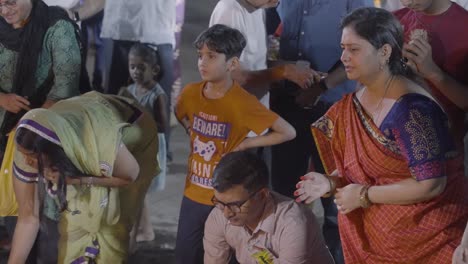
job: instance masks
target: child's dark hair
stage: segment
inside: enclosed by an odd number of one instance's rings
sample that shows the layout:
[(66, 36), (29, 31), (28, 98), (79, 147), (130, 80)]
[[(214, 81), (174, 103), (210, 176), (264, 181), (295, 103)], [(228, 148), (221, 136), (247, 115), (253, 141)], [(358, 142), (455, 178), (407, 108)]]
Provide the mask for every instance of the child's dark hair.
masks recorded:
[(268, 186), (269, 172), (265, 162), (257, 155), (247, 151), (241, 151), (237, 152), (232, 152), (227, 154), (220, 160), (213, 173), (213, 188), (218, 192), (222, 193), (233, 187), (236, 185), (241, 185), (250, 193), (252, 193)]
[(137, 56), (141, 58), (145, 62), (152, 66), (152, 67), (157, 66), (159, 67), (159, 60), (157, 51), (151, 47), (147, 44), (140, 43), (136, 43), (130, 48), (129, 55)]
[(246, 45), (246, 40), (242, 33), (238, 30), (229, 27), (224, 25), (216, 24), (201, 33), (194, 42), (194, 46), (198, 49), (202, 48), (205, 43), (209, 49), (219, 53), (225, 54), (227, 60), (233, 57), (240, 57), (241, 54)]

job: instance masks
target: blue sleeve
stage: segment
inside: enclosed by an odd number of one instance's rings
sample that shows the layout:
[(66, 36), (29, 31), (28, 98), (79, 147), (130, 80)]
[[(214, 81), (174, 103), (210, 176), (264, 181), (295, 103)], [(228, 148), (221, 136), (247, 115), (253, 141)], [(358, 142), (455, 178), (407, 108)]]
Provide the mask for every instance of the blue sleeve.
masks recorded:
[(373, 0), (351, 0), (349, 1), (348, 2), (348, 11), (350, 12), (354, 10), (355, 9), (362, 7), (373, 7), (374, 5), (374, 4)]
[(394, 125), (392, 131), (399, 146), (402, 154), (406, 159), (412, 175), (417, 181), (428, 179), (442, 177), (446, 176), (446, 160), (455, 154), (452, 136), (449, 131), (448, 119), (445, 114), (435, 102), (428, 98), (421, 95), (414, 95), (405, 96), (398, 101), (395, 109), (397, 113)]

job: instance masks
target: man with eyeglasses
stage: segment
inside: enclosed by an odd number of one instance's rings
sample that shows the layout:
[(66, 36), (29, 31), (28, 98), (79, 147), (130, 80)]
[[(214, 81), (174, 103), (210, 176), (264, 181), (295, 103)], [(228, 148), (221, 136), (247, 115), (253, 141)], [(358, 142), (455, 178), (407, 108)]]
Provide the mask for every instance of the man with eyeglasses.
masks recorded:
[(204, 245), (205, 252), (204, 259), (205, 264), (217, 264), (230, 263), (234, 257), (240, 264), (257, 263), (289, 263), (293, 264), (308, 263), (334, 263), (326, 246), (316, 219), (311, 210), (289, 198), (268, 190), (268, 170), (266, 164), (257, 156), (249, 152), (233, 152), (226, 155), (221, 159), (214, 172), (213, 181), (214, 194), (212, 201), (215, 207), (210, 214), (205, 224)]

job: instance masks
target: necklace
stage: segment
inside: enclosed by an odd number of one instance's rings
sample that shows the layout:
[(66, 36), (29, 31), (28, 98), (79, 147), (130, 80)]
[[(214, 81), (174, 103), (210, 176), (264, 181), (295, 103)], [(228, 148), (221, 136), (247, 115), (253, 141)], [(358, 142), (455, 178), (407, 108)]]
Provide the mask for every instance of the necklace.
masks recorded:
[[(376, 107), (370, 114), (375, 124), (380, 120), (380, 117), (383, 109), (382, 106), (383, 101), (389, 89), (391, 83), (392, 83), (394, 76), (395, 75), (391, 75), (387, 80), (385, 85), (385, 89), (384, 93)], [(362, 103), (362, 98), (364, 94), (367, 90), (367, 86), (360, 97)], [(375, 116), (375, 112), (378, 111), (377, 116), (376, 118)]]

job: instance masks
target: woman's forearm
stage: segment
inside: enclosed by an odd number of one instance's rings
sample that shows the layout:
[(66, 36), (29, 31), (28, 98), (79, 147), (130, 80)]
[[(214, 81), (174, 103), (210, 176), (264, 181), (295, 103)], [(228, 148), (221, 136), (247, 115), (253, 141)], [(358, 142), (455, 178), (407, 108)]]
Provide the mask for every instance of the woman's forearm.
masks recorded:
[(85, 186), (114, 187), (123, 187), (129, 185), (132, 181), (129, 180), (116, 177), (106, 177), (104, 176), (100, 177), (82, 176), (84, 177), (79, 177), (71, 179), (68, 183), (68, 184)]
[(370, 202), (378, 204), (390, 204), (407, 205), (427, 201), (437, 196), (444, 191), (446, 184), (446, 177), (417, 181), (413, 178), (409, 178), (396, 183), (379, 186), (371, 186), (368, 190), (368, 195)]
[(31, 250), (36, 239), (39, 228), (39, 218), (34, 216), (24, 217), (19, 216), (18, 219), (15, 230), (12, 244), (12, 248), (8, 260), (8, 264), (24, 264)]

